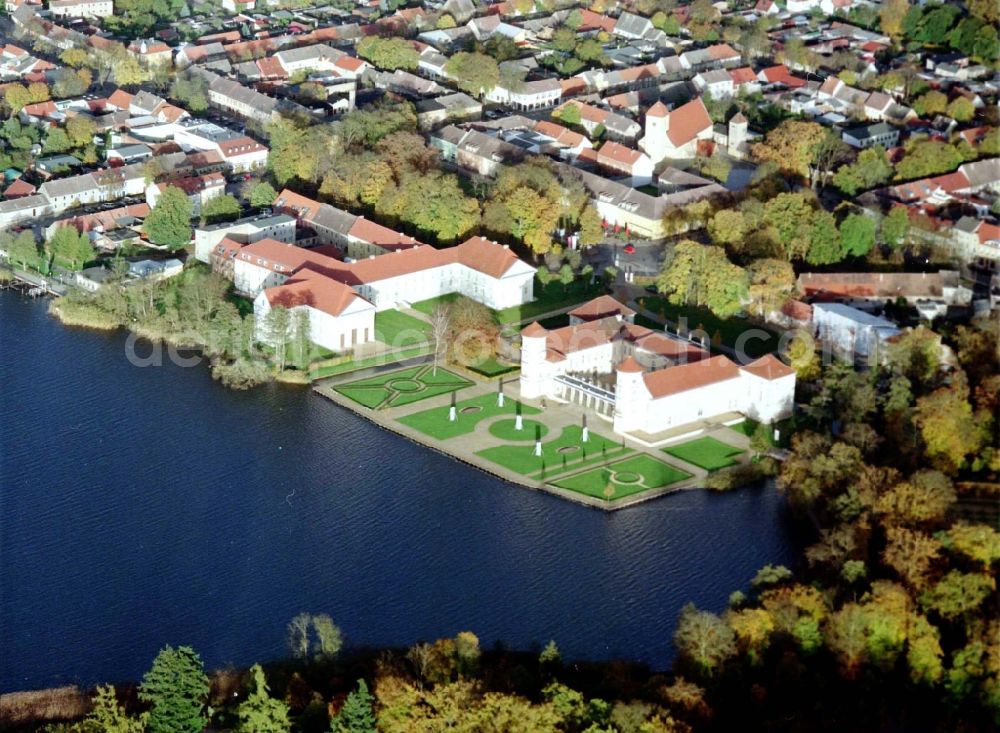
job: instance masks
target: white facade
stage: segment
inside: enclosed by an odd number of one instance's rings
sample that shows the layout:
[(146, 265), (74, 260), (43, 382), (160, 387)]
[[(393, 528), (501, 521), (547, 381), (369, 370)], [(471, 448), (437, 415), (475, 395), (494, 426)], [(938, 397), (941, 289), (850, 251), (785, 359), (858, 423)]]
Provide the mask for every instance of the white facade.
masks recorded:
[(207, 264), (210, 263), (212, 251), (226, 237), (242, 242), (251, 243), (267, 238), (286, 243), (294, 243), (296, 235), (296, 222), (293, 217), (282, 214), (270, 217), (259, 217), (252, 219), (195, 228), (194, 234), (195, 258)]
[[(295, 322), (294, 313), (302, 311), (308, 313), (310, 330), (309, 338), (313, 343), (332, 351), (344, 351), (373, 340), (375, 331), (374, 320), (375, 308), (360, 298), (356, 298), (340, 314), (334, 315), (307, 305), (295, 306), (289, 309), (292, 314), (291, 323), (292, 328)], [(254, 308), (256, 336), (259, 341), (273, 345), (267, 326), (266, 318), (272, 307), (266, 293), (262, 292), (254, 299)]]
[(886, 319), (840, 303), (814, 303), (813, 308), (813, 323), (819, 339), (844, 355), (880, 359), (885, 353), (885, 344), (887, 340), (901, 333), (900, 329), (892, 322)]
[(86, 18), (91, 17), (107, 17), (113, 15), (113, 0), (50, 0), (49, 9), (52, 17)]
[[(639, 431), (651, 435), (737, 412), (765, 424), (791, 416), (794, 407), (795, 371), (770, 355), (741, 367), (724, 356), (709, 357), (700, 347), (662, 334), (624, 323), (619, 316), (550, 332), (535, 323), (522, 331), (520, 393), (524, 399), (579, 400), (611, 419), (616, 433)], [(615, 333), (616, 323), (622, 329)]]
[[(482, 303), (495, 310), (521, 305), (533, 299), (533, 285), (535, 270), (521, 261), (513, 266), (499, 279), (460, 264), (454, 263), (369, 282), (356, 287), (359, 294), (371, 301), (379, 311), (397, 307), (401, 303), (413, 303), (451, 293), (458, 293)], [(396, 254), (387, 254), (382, 257), (392, 257)]]

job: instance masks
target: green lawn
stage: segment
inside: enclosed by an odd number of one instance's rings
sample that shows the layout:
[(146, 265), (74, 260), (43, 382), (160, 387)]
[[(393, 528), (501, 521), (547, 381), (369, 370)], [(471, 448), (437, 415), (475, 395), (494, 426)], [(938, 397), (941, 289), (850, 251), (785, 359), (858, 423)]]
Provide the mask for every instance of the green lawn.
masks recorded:
[(506, 441), (535, 441), (537, 436), (544, 438), (548, 432), (548, 427), (538, 421), (522, 419), (521, 431), (516, 429), (516, 419), (507, 419), (492, 423), (489, 427), (490, 435)]
[(431, 334), (431, 325), (420, 319), (395, 310), (386, 310), (375, 313), (375, 335), (376, 339), (393, 347), (397, 347), (427, 342)]
[(539, 474), (538, 478), (544, 478), (544, 474), (562, 473), (572, 468), (605, 461), (610, 458), (620, 457), (632, 452), (629, 448), (623, 449), (620, 442), (609, 440), (591, 431), (587, 443), (582, 443), (582, 428), (574, 425), (566, 427), (557, 439), (542, 443), (542, 456), (535, 456), (533, 442), (519, 445), (507, 445), (491, 447), (478, 452), (478, 455), (522, 475), (529, 475)]
[[(778, 334), (746, 319), (737, 318), (721, 319), (706, 308), (684, 305), (672, 305), (665, 297), (649, 295), (641, 297), (637, 300), (643, 307), (675, 324), (679, 324), (679, 318), (686, 318), (686, 330), (702, 329), (713, 342), (718, 341), (731, 348), (735, 348), (740, 336), (752, 329), (767, 338), (749, 338), (744, 343), (744, 350), (748, 356), (755, 358), (774, 352), (778, 349), (780, 338)], [(648, 327), (649, 323), (642, 323)]]
[(605, 293), (605, 286), (601, 282), (591, 285), (587, 279), (580, 279), (567, 286), (557, 282), (551, 282), (544, 287), (536, 281), (535, 286), (535, 300), (521, 306), (516, 306), (499, 311), (497, 315), (501, 324), (509, 324), (527, 320), (550, 311), (579, 304), (597, 297)]
[(489, 378), (496, 377), (513, 372), (518, 371), (520, 367), (512, 365), (506, 364), (499, 361), (494, 357), (490, 357), (475, 365), (466, 367), (471, 371)]
[(450, 293), (444, 295), (411, 304), (412, 308), (431, 316), (437, 306), (452, 303), (459, 297), (459, 293)]
[[(516, 414), (516, 401), (507, 397), (503, 407), (497, 406), (497, 394), (487, 394), (456, 403), (456, 418), (454, 422), (449, 421), (449, 406), (443, 406), (411, 414), (400, 418), (399, 422), (438, 440), (446, 440), (472, 432), (480, 421), (498, 416), (507, 415), (512, 416)], [(527, 405), (521, 405), (521, 412), (523, 416), (539, 414), (539, 410)]]
[[(644, 453), (626, 459), (553, 482), (555, 486), (579, 492), (586, 495), (604, 499), (613, 500), (636, 494), (648, 490), (664, 487), (690, 477), (691, 474), (652, 458)], [(609, 483), (615, 491), (608, 497), (606, 493)]]
[(439, 395), (446, 394), (471, 386), (471, 382), (439, 367), (435, 375), (432, 366), (422, 365), (373, 376), (336, 387), (336, 391), (370, 409), (401, 406)]
[(322, 364), (310, 368), (310, 378), (314, 380), (334, 376), (375, 366), (380, 366), (394, 363), (415, 357), (429, 354), (431, 350), (424, 346), (415, 346), (385, 354), (381, 354), (363, 359), (357, 360), (351, 357), (345, 357), (332, 363)]
[(706, 470), (712, 471), (736, 464), (735, 456), (742, 454), (743, 450), (730, 445), (711, 437), (702, 437), (675, 446), (664, 448), (664, 452)]

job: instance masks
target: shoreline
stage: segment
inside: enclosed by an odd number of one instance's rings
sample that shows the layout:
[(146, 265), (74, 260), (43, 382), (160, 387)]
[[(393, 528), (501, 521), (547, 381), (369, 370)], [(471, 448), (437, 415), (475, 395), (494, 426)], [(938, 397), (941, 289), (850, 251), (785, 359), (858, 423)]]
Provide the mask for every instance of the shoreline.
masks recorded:
[[(533, 479), (471, 454), (464, 455), (449, 450), (438, 441), (404, 425), (393, 418), (365, 408), (327, 386), (349, 376), (354, 372), (316, 380), (310, 379), (307, 373), (293, 370), (270, 374), (273, 382), (280, 385), (310, 387), (313, 393), (324, 398), (398, 437), (462, 463), (515, 487), (548, 494), (593, 509), (610, 512), (628, 508), (672, 494), (690, 490), (718, 491), (702, 485), (706, 477), (694, 474), (673, 484), (644, 491), (617, 499), (608, 500), (556, 486), (541, 479)], [(204, 354), (205, 344), (181, 340), (173, 336), (116, 322), (112, 318), (104, 321), (71, 316), (58, 306), (58, 298), (48, 303), (47, 312), (64, 326), (111, 333), (120, 329), (152, 342), (162, 342), (177, 348), (198, 349), (211, 373), (212, 359)], [(426, 362), (426, 356), (383, 365), (388, 370)], [(590, 465), (585, 470), (591, 470), (598, 466)], [(635, 445), (638, 450), (643, 451), (643, 446)]]

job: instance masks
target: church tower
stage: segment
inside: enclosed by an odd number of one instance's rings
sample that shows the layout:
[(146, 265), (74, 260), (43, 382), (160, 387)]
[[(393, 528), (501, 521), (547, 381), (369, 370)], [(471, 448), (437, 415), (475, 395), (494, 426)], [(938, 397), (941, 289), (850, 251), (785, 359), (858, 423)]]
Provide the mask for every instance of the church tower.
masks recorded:
[(669, 112), (667, 108), (663, 103), (658, 101), (646, 112), (644, 136), (638, 146), (650, 157), (655, 165), (667, 157), (668, 148)]

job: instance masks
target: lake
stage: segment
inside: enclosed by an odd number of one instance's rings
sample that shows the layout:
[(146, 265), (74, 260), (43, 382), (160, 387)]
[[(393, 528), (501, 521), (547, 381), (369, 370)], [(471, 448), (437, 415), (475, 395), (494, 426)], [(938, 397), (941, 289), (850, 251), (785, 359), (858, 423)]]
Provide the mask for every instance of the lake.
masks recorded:
[(299, 612), (329, 613), (342, 629), (348, 646), (404, 646), (472, 629), (486, 648), (498, 642), (523, 650), (555, 638), (565, 658), (631, 658), (664, 668), (672, 657), (671, 635), (678, 611), (687, 600), (716, 611), (766, 563), (790, 563), (796, 555), (783, 500), (772, 486), (723, 494), (689, 491), (609, 514), (513, 486), (395, 436), (303, 388), (272, 385), (247, 392), (227, 391), (212, 380), (207, 367), (135, 367), (125, 357), (126, 336), (65, 328), (46, 314), (47, 303), (0, 292), (0, 689), (7, 691), (63, 684), (138, 679), (163, 644), (190, 644), (210, 667), (280, 658), (287, 622)]

